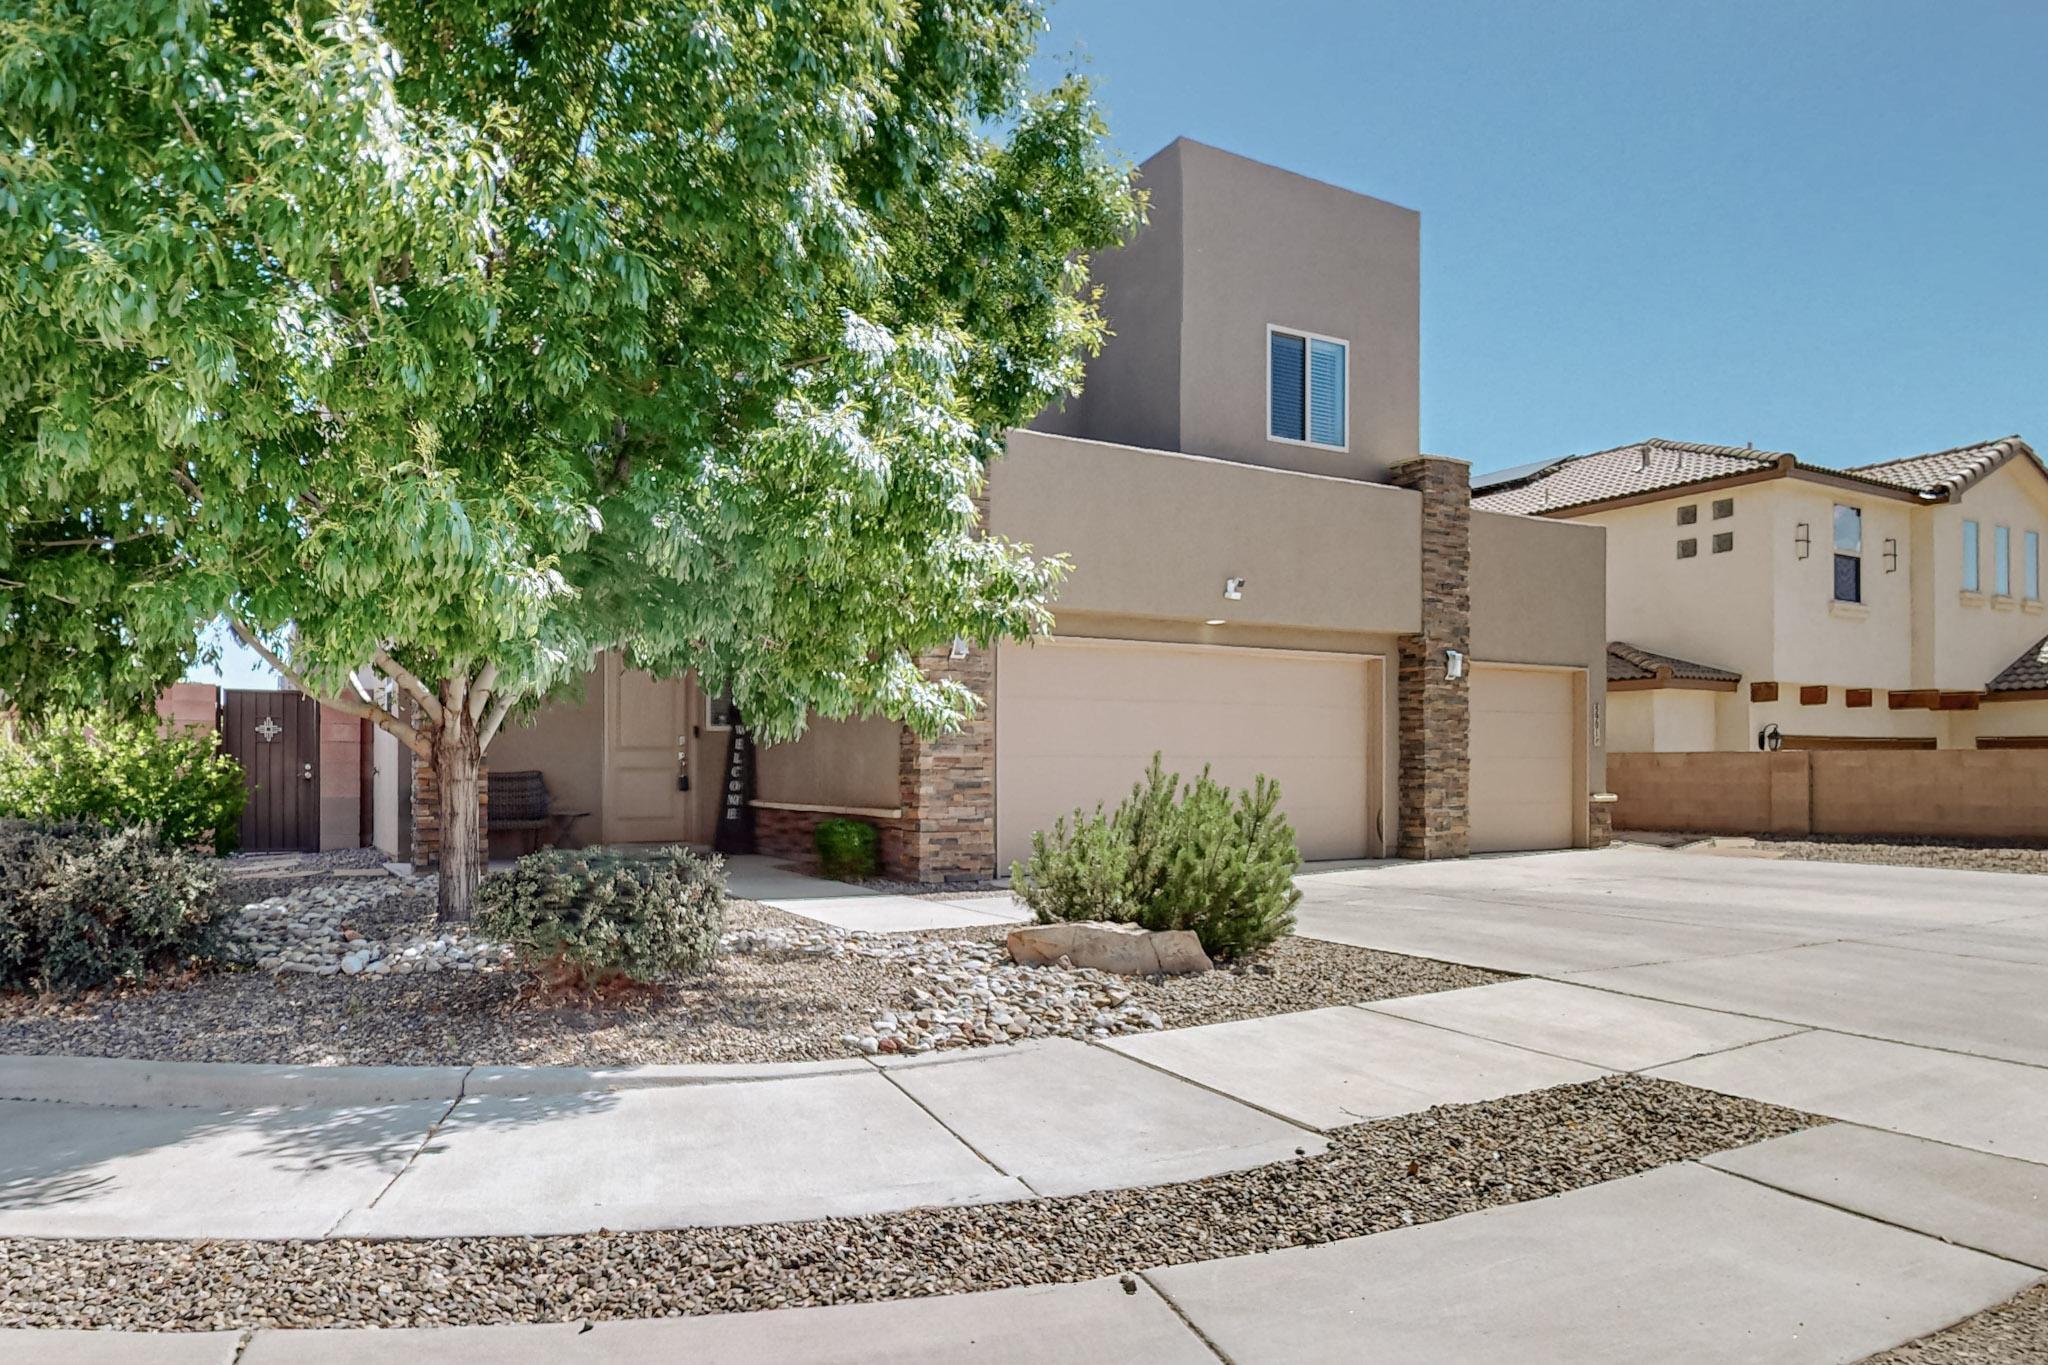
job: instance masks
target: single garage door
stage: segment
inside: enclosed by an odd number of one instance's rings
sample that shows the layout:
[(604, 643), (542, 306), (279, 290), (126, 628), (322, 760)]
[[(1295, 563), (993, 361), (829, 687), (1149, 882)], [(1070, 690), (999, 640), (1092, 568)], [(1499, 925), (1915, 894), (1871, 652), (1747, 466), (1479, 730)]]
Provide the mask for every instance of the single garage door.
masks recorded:
[(1238, 789), (1262, 772), (1276, 780), (1305, 859), (1362, 857), (1371, 846), (1368, 795), (1373, 779), (1368, 755), (1371, 665), (1370, 658), (1211, 647), (1061, 640), (1001, 648), (997, 672), (997, 841), (1000, 866), (1029, 856), (1031, 835), (1072, 810), (1121, 801), (1158, 751), (1168, 769), (1190, 780), (1206, 763), (1217, 780)]
[(1472, 669), (1470, 695), (1470, 846), (1473, 852), (1562, 848), (1574, 845), (1577, 808), (1575, 675), (1569, 671), (1524, 669), (1479, 665)]

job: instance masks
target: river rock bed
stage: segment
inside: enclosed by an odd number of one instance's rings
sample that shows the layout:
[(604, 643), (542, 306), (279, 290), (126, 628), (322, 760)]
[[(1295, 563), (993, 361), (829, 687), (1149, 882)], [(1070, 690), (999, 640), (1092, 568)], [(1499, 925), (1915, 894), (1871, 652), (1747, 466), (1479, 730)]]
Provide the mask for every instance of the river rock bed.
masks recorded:
[(496, 969), (509, 960), (511, 949), (478, 936), (465, 927), (385, 939), (367, 934), (354, 923), (391, 899), (429, 898), (419, 879), (385, 877), (304, 883), (238, 907), (227, 921), (231, 960), (270, 973), (292, 973), (322, 976), (392, 975)]
[(72, 997), (0, 993), (0, 1052), (305, 1065), (521, 1065), (612, 1066), (698, 1062), (751, 1063), (932, 1051), (1048, 1037), (1097, 1038), (1479, 985), (1505, 978), (1479, 969), (1298, 937), (1284, 938), (1249, 961), (1182, 978), (1127, 978), (1086, 970), (1010, 963), (999, 926), (893, 934), (849, 932), (743, 900), (730, 903), (723, 952), (706, 973), (629, 991), (589, 996), (550, 994), (481, 938), (435, 925), (431, 881), (347, 869), (264, 884), (229, 921), (244, 968), (161, 978)]

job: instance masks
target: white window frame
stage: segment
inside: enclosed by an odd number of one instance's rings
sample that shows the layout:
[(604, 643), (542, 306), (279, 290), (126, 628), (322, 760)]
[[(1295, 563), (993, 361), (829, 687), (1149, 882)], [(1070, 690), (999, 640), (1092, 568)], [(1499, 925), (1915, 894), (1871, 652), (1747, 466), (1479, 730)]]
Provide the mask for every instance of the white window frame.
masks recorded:
[(1995, 525), (1993, 529), (1992, 554), (1993, 563), (1992, 584), (1993, 595), (2002, 598), (2012, 598), (2011, 529), (2004, 525)]
[[(1830, 563), (1830, 601), (1849, 605), (1864, 605), (1868, 602), (1863, 571), (1864, 523), (1864, 510), (1860, 505), (1835, 504), (1830, 523), (1831, 558)], [(1835, 559), (1842, 557), (1854, 558), (1857, 562), (1857, 596), (1853, 599), (1838, 596), (1839, 583), (1835, 578)], [(1854, 549), (1843, 549), (1840, 543), (1839, 514), (1843, 511), (1853, 512), (1856, 518), (1856, 543)]]
[[(1265, 331), (1265, 345), (1263, 363), (1267, 378), (1265, 433), (1269, 442), (1348, 453), (1351, 428), (1350, 410), (1353, 385), (1350, 375), (1350, 343), (1348, 339), (1319, 333), (1283, 324), (1267, 323)], [(1312, 374), (1308, 342), (1321, 341), (1343, 346), (1344, 394), (1343, 403), (1344, 443), (1334, 445), (1306, 438), (1312, 426), (1310, 415)], [(1273, 402), (1272, 351), (1271, 342), (1275, 333), (1301, 338), (1304, 342), (1304, 416), (1303, 421), (1304, 439), (1272, 435)]]
[(1969, 593), (1982, 593), (1982, 540), (1980, 524), (1976, 520), (1967, 518), (1962, 521), (1960, 536), (1964, 553), (1962, 564), (1962, 591)]

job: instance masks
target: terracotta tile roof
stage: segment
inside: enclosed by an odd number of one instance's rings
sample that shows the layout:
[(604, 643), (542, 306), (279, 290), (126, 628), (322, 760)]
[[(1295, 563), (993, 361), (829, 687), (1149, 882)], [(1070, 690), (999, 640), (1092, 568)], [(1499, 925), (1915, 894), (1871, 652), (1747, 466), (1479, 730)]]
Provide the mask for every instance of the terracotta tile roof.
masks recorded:
[(1990, 681), (1985, 690), (1989, 693), (2048, 690), (2048, 637), (2043, 638), (2022, 654)]
[(1738, 672), (1641, 649), (1625, 642), (1613, 641), (1607, 646), (1607, 674), (1609, 682), (1682, 679), (1692, 681), (1738, 683), (1741, 676)]
[(1655, 494), (1740, 475), (1775, 470), (1786, 473), (1803, 471), (1916, 494), (1930, 502), (1955, 496), (2014, 457), (2023, 455), (2048, 473), (2048, 468), (2022, 438), (2015, 435), (1929, 454), (1839, 469), (1803, 463), (1790, 453), (1652, 439), (1598, 452), (1525, 465), (1473, 479), (1473, 506), (1482, 510), (1540, 515), (1646, 494)]
[(1736, 447), (1689, 443), (1654, 438), (1600, 452), (1564, 458), (1529, 472), (1529, 466), (1511, 472), (1507, 480), (1479, 480), (1473, 498), (1474, 507), (1497, 512), (1540, 513), (1720, 479), (1728, 476), (1768, 470), (1790, 455)]
[(1933, 453), (1850, 467), (1846, 472), (1911, 491), (1929, 494), (1953, 494), (1963, 490), (2022, 451), (2031, 457), (2033, 453), (2021, 437), (2014, 435), (1991, 441), (1972, 444)]

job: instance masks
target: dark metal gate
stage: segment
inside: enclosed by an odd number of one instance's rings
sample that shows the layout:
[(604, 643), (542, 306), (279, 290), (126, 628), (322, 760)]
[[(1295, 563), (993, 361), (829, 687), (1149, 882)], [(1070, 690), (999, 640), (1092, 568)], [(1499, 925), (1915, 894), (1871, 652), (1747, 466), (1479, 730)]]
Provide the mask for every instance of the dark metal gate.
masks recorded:
[(248, 798), (239, 825), (240, 848), (254, 851), (317, 851), (319, 844), (319, 756), (320, 710), (316, 702), (295, 691), (223, 690), (221, 729), (225, 748), (243, 767)]

